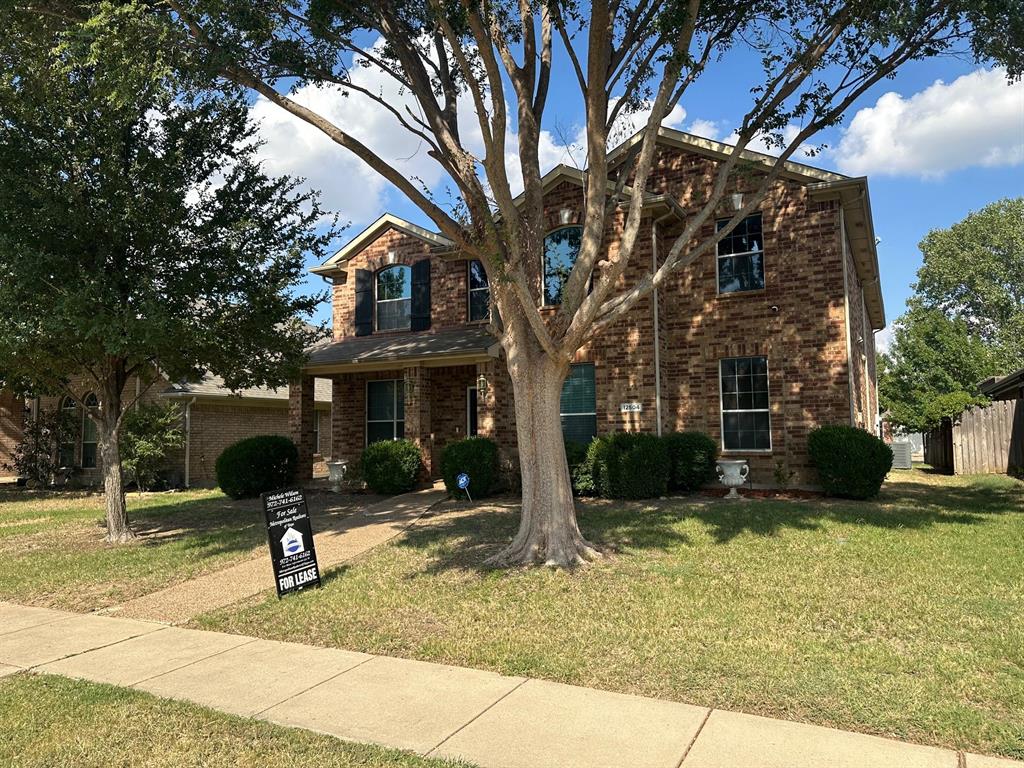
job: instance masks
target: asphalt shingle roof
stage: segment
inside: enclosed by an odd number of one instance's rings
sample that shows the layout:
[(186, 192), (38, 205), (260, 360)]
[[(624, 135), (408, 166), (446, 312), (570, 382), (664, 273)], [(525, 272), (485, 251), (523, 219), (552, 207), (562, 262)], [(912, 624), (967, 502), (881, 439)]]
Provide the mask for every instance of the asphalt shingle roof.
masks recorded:
[(492, 354), (498, 342), (484, 327), (473, 326), (464, 328), (426, 333), (414, 333), (380, 336), (350, 337), (339, 341), (323, 343), (311, 348), (307, 368), (352, 363), (371, 363), (456, 355)]

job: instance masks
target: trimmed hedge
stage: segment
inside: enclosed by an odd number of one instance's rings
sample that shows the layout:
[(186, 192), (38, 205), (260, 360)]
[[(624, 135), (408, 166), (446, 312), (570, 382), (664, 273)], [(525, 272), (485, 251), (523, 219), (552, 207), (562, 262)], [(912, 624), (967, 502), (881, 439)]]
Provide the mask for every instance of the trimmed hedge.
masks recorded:
[(215, 461), (215, 472), (218, 485), (229, 497), (237, 499), (257, 496), (265, 492), (274, 491), (292, 484), (295, 478), (298, 464), (298, 452), (296, 446), (289, 438), (275, 435), (266, 435), (244, 439), (226, 448)]
[(369, 488), (377, 494), (390, 495), (411, 491), (416, 487), (422, 467), (422, 456), (419, 448), (411, 439), (375, 442), (364, 449), (361, 459), (364, 480)]
[(464, 471), (470, 478), (469, 494), (474, 498), (483, 497), (492, 492), (497, 485), (498, 475), (498, 446), (493, 440), (483, 437), (470, 437), (448, 443), (441, 454), (441, 472), (447, 491), (454, 496), (466, 496), (465, 491), (458, 488), (456, 477)]
[(692, 492), (697, 490), (707, 483), (714, 480), (716, 475), (715, 469), (718, 450), (717, 445), (712, 438), (701, 432), (693, 432), (667, 433), (663, 438), (670, 457), (670, 470), (669, 487), (673, 490)]
[(891, 449), (879, 438), (862, 429), (843, 425), (830, 425), (813, 430), (808, 437), (808, 451), (811, 462), (817, 469), (822, 486), (828, 495), (857, 499), (868, 499), (877, 495), (885, 478), (892, 466), (893, 458)]
[(565, 449), (573, 494), (579, 496), (592, 496), (596, 493), (590, 464), (588, 460), (588, 450), (587, 445), (574, 441), (565, 441)]
[(596, 491), (600, 495), (607, 498), (637, 499), (663, 496), (667, 491), (671, 467), (669, 455), (665, 442), (657, 436), (643, 433), (613, 433), (596, 438), (589, 446), (587, 457)]

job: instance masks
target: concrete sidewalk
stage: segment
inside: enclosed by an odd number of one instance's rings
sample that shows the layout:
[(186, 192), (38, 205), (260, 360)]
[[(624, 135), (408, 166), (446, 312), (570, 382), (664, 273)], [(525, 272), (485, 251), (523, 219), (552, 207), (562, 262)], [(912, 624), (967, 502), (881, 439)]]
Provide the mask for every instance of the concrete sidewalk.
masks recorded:
[[(273, 579), (269, 556), (264, 548), (262, 556), (157, 591), (104, 611), (113, 615), (177, 624), (186, 622), (197, 615), (229, 605), (256, 594), (273, 589)], [(432, 488), (388, 498), (344, 519), (332, 527), (315, 531), (315, 543), (318, 561), (321, 571), (344, 562), (397, 536), (436, 503), (448, 496), (441, 484)]]
[(820, 727), (463, 668), (172, 627), (152, 622), (24, 607), (0, 602), (0, 677), (26, 669), (137, 688), (161, 696), (187, 700), (222, 711), (433, 756), (458, 757), (486, 768), (622, 768), (1021, 768), (1024, 763), (957, 752)]

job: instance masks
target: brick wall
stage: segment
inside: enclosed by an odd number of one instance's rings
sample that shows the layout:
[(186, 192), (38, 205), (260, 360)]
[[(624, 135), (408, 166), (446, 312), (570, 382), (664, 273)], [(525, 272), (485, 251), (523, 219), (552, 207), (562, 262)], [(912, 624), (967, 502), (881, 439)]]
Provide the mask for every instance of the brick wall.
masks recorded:
[(0, 478), (12, 477), (16, 474), (13, 469), (9, 470), (5, 468), (12, 462), (15, 449), (22, 437), (22, 426), (25, 416), (25, 399), (7, 390), (0, 390)]

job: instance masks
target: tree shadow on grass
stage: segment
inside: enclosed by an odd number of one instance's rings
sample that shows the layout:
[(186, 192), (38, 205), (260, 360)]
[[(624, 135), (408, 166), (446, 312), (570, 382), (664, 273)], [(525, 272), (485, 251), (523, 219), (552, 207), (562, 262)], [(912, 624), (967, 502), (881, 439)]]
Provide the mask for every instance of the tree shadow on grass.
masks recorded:
[[(768, 538), (782, 535), (786, 531), (816, 531), (829, 522), (891, 530), (918, 530), (937, 525), (983, 525), (991, 516), (1024, 512), (1024, 484), (969, 483), (961, 486), (936, 485), (905, 480), (886, 488), (877, 499), (865, 501), (820, 498), (793, 501), (761, 499), (733, 502), (697, 495), (640, 502), (583, 499), (576, 504), (579, 523), (584, 535), (606, 552), (645, 551), (668, 552), (694, 544), (683, 528), (689, 519), (699, 521), (716, 544), (725, 544), (744, 534)], [(425, 573), (459, 570), (489, 571), (484, 562), (510, 540), (518, 527), (518, 499), (505, 499), (474, 506), (464, 504), (410, 529), (396, 544), (428, 553), (431, 558)]]

